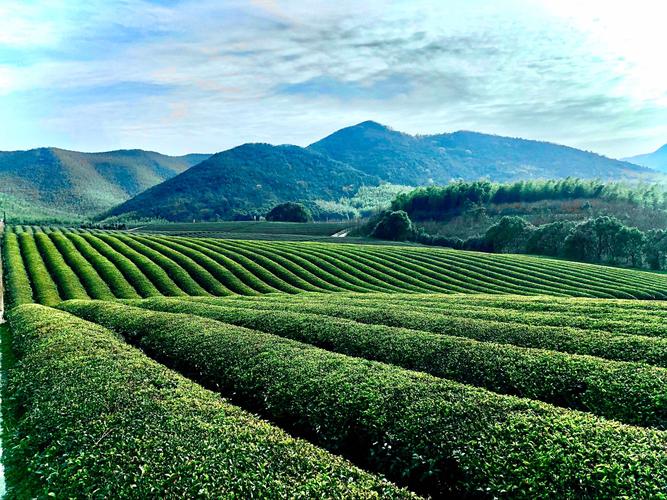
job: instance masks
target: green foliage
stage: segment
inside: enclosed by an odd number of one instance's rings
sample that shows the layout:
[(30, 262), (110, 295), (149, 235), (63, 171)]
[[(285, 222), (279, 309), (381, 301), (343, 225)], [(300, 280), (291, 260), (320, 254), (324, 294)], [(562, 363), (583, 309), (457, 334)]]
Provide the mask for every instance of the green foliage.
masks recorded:
[(8, 219), (13, 223), (29, 223), (39, 221), (49, 223), (78, 223), (90, 218), (102, 210), (106, 210), (148, 188), (165, 180), (206, 159), (208, 155), (188, 155), (181, 157), (172, 157), (139, 150), (98, 153), (82, 153), (52, 148), (40, 148), (27, 151), (0, 152), (0, 207), (7, 211)]
[(398, 195), (391, 205), (394, 210), (405, 210), (414, 220), (439, 219), (449, 217), (473, 206), (480, 206), (508, 203), (529, 203), (546, 200), (598, 199), (613, 201), (622, 201), (633, 205), (656, 209), (667, 209), (667, 193), (656, 184), (634, 186), (626, 184), (568, 178), (561, 180), (533, 181), (521, 181), (503, 184), (487, 181), (455, 182), (442, 186), (431, 186), (424, 188), (418, 188), (408, 193)]
[[(156, 236), (98, 231), (93, 233), (45, 229), (50, 233), (28, 226), (14, 229), (8, 238), (18, 238), (25, 271), (14, 265), (20, 274), (27, 273), (35, 302), (54, 304), (67, 297), (137, 298), (154, 296), (215, 295), (221, 296), (230, 294), (253, 295), (280, 292), (380, 292), (545, 294), (588, 297), (661, 299), (667, 297), (667, 280), (663, 275), (518, 256), (510, 257), (420, 247), (250, 241)], [(22, 287), (17, 281), (7, 279), (8, 295)], [(6, 242), (5, 247), (6, 260), (9, 250)]]
[(299, 203), (288, 202), (274, 206), (266, 215), (266, 220), (273, 222), (293, 222), (304, 223), (312, 221), (312, 216), (309, 210), (303, 205)]
[(434, 135), (414, 136), (393, 130), (376, 122), (368, 121), (340, 130), (308, 147), (388, 182), (410, 185), (446, 184), (453, 179), (471, 180), (489, 177), (496, 181), (507, 181), (525, 179), (527, 175), (536, 178), (563, 178), (575, 176), (605, 179), (623, 179), (656, 178), (654, 172), (629, 163), (611, 159), (592, 153), (550, 143), (463, 131)]
[(493, 226), (486, 232), (485, 237), (486, 243), (494, 252), (503, 253), (520, 253), (525, 251), (525, 243), (530, 235), (532, 226), (520, 217), (512, 216), (505, 216), (497, 224)]
[(405, 241), (411, 237), (413, 230), (412, 223), (409, 217), (405, 211), (400, 210), (398, 211), (386, 212), (380, 219), (372, 231), (371, 236), (380, 239), (396, 241)]
[(411, 191), (414, 187), (386, 183), (376, 186), (362, 186), (353, 197), (341, 197), (338, 201), (320, 200), (315, 200), (315, 209), (318, 219), (342, 219), (346, 220), (363, 217), (367, 217), (389, 208), (393, 199), (399, 194)]
[(307, 203), (312, 206), (315, 199), (335, 200), (356, 192), (362, 185), (379, 185), (379, 179), (365, 174), (351, 167), (309, 150), (295, 146), (273, 146), (266, 144), (246, 144), (215, 155), (178, 176), (148, 190), (107, 212), (103, 217), (114, 216), (124, 216), (132, 218), (158, 218), (179, 222), (251, 219), (264, 214), (277, 204), (292, 201)]
[(33, 293), (21, 254), (17, 235), (11, 232), (6, 232), (2, 236), (3, 249), (2, 254), (4, 277), (4, 290), (8, 307), (12, 307), (33, 302)]
[(409, 498), (410, 494), (274, 427), (149, 359), (139, 351), (127, 345), (110, 331), (57, 310), (34, 305), (24, 305), (13, 310), (10, 315), (13, 341), (19, 364), (10, 372), (8, 392), (17, 420), (5, 435), (10, 439), (5, 451), (10, 497), (15, 498), (85, 498), (89, 497), (144, 498), (159, 496), (163, 498), (312, 498), (317, 497), (364, 498)]
[(72, 233), (66, 233), (66, 237), (70, 240), (82, 257), (88, 260), (115, 297), (130, 299), (139, 297), (136, 291), (114, 264), (101, 253), (98, 251), (85, 239), (81, 235)]
[[(554, 351), (520, 348), (508, 345), (474, 341), (464, 338), (364, 323), (323, 315), (284, 311), (280, 300), (272, 303), (279, 306), (269, 315), (262, 309), (254, 309), (247, 301), (219, 300), (213, 305), (161, 298), (135, 301), (128, 304), (152, 310), (190, 314), (269, 333), (311, 344), (340, 353), (388, 363), (504, 393), (537, 399), (557, 405), (591, 412), (598, 415), (636, 425), (667, 428), (667, 401), (664, 390), (667, 385), (667, 369), (640, 364), (612, 362), (593, 357), (563, 354)], [(370, 303), (381, 309), (390, 298)], [(469, 316), (472, 311), (458, 310), (460, 316)], [(405, 307), (413, 307), (415, 302), (406, 302)]]
[(546, 224), (536, 227), (530, 235), (526, 244), (526, 252), (533, 254), (553, 256), (561, 256), (563, 253), (563, 243), (573, 230), (575, 223), (566, 221), (557, 221), (555, 222)]
[[(584, 325), (577, 328), (566, 326), (534, 325), (513, 321), (502, 321), (498, 318), (476, 318), (473, 313), (447, 314), (429, 309), (425, 310), (414, 303), (408, 305), (394, 304), (392, 298), (378, 302), (359, 300), (338, 300), (334, 297), (328, 296), (321, 302), (295, 298), (277, 303), (265, 297), (260, 300), (245, 298), (243, 302), (252, 300), (248, 307), (269, 310), (279, 309), (289, 311), (317, 314), (346, 319), (368, 324), (377, 324), (481, 341), (576, 354), (594, 356), (611, 360), (645, 363), (667, 368), (667, 334), (665, 330), (656, 338), (635, 334), (621, 334), (603, 331)], [(195, 299), (217, 305), (219, 299), (211, 298), (199, 298)], [(434, 310), (438, 307), (430, 305)]]
[[(116, 298), (106, 283), (100, 276), (95, 269), (77, 249), (70, 240), (66, 238), (62, 232), (57, 231), (49, 233), (51, 240), (63, 258), (65, 263), (74, 271), (89, 296), (94, 299), (110, 300)], [(73, 279), (70, 275), (68, 279)]]
[(89, 297), (85, 289), (77, 276), (67, 264), (65, 260), (46, 233), (41, 232), (34, 234), (34, 239), (38, 249), (47, 268), (58, 288), (60, 296), (64, 299), (85, 299)]
[(113, 329), (152, 355), (243, 403), (260, 411), (290, 429), (294, 429), (327, 448), (354, 457), (356, 461), (410, 486), (412, 490), (437, 496), (473, 494), (482, 490), (495, 497), (511, 490), (516, 497), (548, 496), (553, 497), (648, 497), (661, 495), (667, 485), (667, 440), (664, 433), (621, 424), (527, 400), (502, 395), (391, 366), (332, 353), (294, 341), (194, 316), (147, 311), (112, 303), (75, 301), (62, 304), (64, 309)]
[(27, 232), (21, 232), (18, 236), (23, 262), (30, 280), (34, 298), (37, 303), (48, 305), (53, 305), (61, 301), (58, 289), (43, 261), (32, 234)]
[[(88, 233), (83, 233), (82, 238), (103, 258), (108, 260), (131, 286), (137, 291), (140, 296), (145, 297), (156, 295), (160, 295), (161, 293), (142, 270), (133, 261), (118, 250), (119, 246), (113, 247), (96, 235)], [(116, 282), (118, 286), (123, 286), (124, 293), (116, 296), (122, 297), (127, 293), (131, 293), (120, 283), (120, 277), (117, 276), (108, 280), (108, 283)]]

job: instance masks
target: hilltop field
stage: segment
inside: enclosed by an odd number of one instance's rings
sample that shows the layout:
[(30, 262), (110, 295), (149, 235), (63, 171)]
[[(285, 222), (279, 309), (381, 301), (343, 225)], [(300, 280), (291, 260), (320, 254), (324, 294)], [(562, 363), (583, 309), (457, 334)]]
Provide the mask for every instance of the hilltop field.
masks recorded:
[[(343, 244), (319, 241), (287, 241), (289, 235), (329, 238), (345, 226), (228, 223), (203, 226), (193, 235), (190, 225), (154, 225), (119, 231), (20, 226), (5, 228), (2, 249), (8, 329), (3, 334), (4, 457), (9, 498), (101, 496), (130, 497), (167, 497), (376, 498), (457, 497), (660, 498), (667, 489), (667, 282), (664, 274), (519, 255), (491, 254), (418, 246)], [(240, 240), (244, 235), (263, 234), (265, 238)]]

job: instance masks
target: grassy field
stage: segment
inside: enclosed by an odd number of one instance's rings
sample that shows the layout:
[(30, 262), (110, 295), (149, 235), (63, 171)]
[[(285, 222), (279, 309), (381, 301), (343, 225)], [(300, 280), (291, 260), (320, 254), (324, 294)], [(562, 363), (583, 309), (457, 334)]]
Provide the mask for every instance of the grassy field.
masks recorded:
[(49, 227), (17, 227), (4, 234), (2, 249), (14, 364), (5, 388), (7, 477), (10, 494), (16, 497), (69, 496), (268, 497), (408, 498), (414, 495), (433, 497), (661, 498), (667, 490), (667, 322), (667, 275), (524, 256), (487, 254), (424, 247), (351, 245), (311, 242), (229, 240), (133, 232), (60, 230)]

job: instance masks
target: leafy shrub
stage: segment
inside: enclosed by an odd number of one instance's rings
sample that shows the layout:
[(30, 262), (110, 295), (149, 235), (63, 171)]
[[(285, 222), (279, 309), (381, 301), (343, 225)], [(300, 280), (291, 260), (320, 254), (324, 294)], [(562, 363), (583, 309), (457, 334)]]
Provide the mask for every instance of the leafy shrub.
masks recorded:
[[(667, 428), (667, 400), (664, 392), (667, 385), (667, 369), (635, 363), (620, 363), (587, 356), (569, 355), (553, 351), (530, 349), (379, 325), (371, 325), (333, 317), (284, 311), (280, 305), (268, 315), (265, 310), (254, 309), (242, 301), (221, 301), (213, 305), (163, 298), (154, 298), (129, 304), (151, 310), (191, 314), (286, 337), (345, 354), (380, 361), (487, 388), (494, 391), (537, 399), (561, 406), (587, 411), (631, 424)], [(384, 304), (380, 301), (371, 305), (381, 308)]]
[(311, 221), (312, 217), (310, 211), (303, 205), (299, 203), (287, 202), (276, 206), (269, 211), (266, 216), (266, 221), (283, 222), (299, 222), (303, 223)]
[(397, 241), (406, 241), (412, 234), (413, 230), (412, 223), (408, 215), (405, 211), (400, 210), (398, 211), (386, 212), (380, 219), (370, 235), (374, 238)]
[(33, 294), (21, 254), (17, 234), (13, 233), (6, 233), (2, 236), (3, 242), (3, 268), (5, 276), (4, 283), (7, 300), (7, 306), (12, 307), (26, 303), (33, 303)]
[(60, 306), (66, 310), (116, 330), (149, 353), (255, 410), (335, 451), (353, 457), (359, 463), (409, 485), (413, 490), (437, 496), (470, 495), (480, 492), (497, 497), (511, 491), (514, 497), (648, 497), (661, 495), (667, 486), (667, 436), (661, 432), (629, 426), (528, 400), (511, 397), (387, 365), (333, 353), (287, 339), (193, 316), (149, 311), (106, 302), (69, 301)]
[(360, 498), (410, 498), (410, 494), (282, 431), (221, 399), (217, 396), (149, 359), (139, 351), (127, 345), (110, 331), (60, 311), (36, 305), (25, 305), (14, 309), (9, 316), (18, 363), (10, 373), (8, 392), (18, 421), (10, 426), (6, 454), (9, 495), (14, 498), (56, 497), (61, 498), (192, 498), (315, 498), (319, 497)]

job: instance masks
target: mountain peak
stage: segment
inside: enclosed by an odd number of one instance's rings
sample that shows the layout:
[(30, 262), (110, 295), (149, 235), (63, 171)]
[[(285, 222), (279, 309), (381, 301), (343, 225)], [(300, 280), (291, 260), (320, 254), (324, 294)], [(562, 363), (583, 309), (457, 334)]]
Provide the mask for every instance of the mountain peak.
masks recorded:
[(383, 130), (387, 130), (387, 131), (391, 130), (390, 128), (377, 122), (370, 120), (368, 120), (347, 128), (361, 128), (368, 129)]
[(667, 144), (664, 144), (652, 153), (636, 155), (631, 157), (623, 158), (623, 160), (639, 165), (656, 169), (662, 172), (667, 172)]

